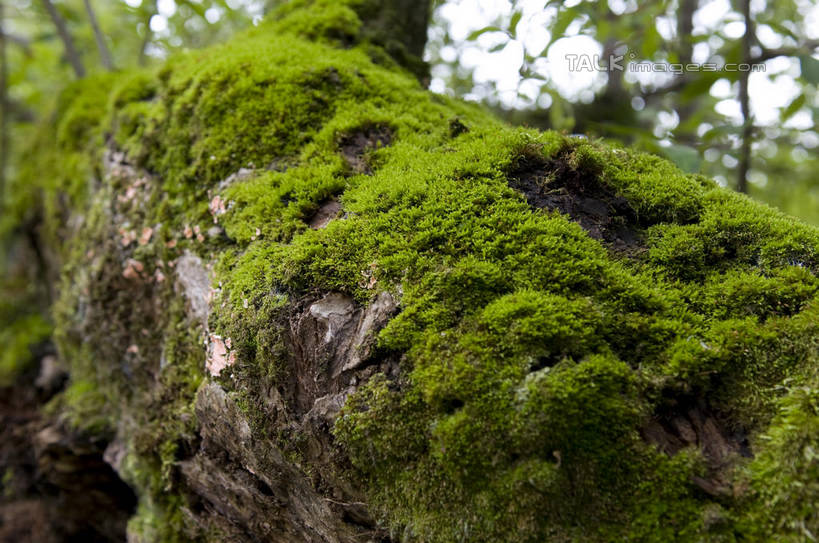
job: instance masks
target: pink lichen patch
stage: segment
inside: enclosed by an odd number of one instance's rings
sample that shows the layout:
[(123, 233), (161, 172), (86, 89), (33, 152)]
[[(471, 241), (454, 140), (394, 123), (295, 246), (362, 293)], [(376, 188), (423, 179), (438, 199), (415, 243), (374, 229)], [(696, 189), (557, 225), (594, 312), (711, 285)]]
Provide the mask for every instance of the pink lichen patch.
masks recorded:
[(144, 270), (144, 265), (140, 261), (133, 259), (128, 259), (125, 264), (125, 268), (123, 271), (123, 276), (127, 279), (134, 280), (138, 280), (142, 278), (142, 273)]
[(209, 207), (210, 212), (213, 216), (213, 220), (214, 224), (218, 224), (218, 216), (223, 214), (226, 212), (226, 208), (225, 201), (221, 197), (217, 195), (211, 201)]
[(172, 249), (176, 247), (178, 242), (177, 241), (176, 239), (171, 239), (165, 244), (168, 249)]
[(128, 203), (133, 200), (137, 193), (137, 190), (135, 186), (129, 186), (124, 193), (117, 196), (118, 203), (124, 204)]
[(153, 235), (153, 228), (149, 227), (145, 227), (142, 231), (138, 241), (139, 245), (142, 246), (147, 245), (150, 241)]
[(361, 272), (362, 279), (359, 283), (360, 288), (373, 289), (377, 282), (376, 275), (377, 267), (377, 263), (373, 261), (368, 269)]
[(137, 237), (136, 233), (132, 230), (128, 230), (127, 228), (121, 227), (118, 231), (122, 239), (120, 240), (122, 247), (126, 247), (135, 241)]
[(206, 363), (206, 367), (211, 376), (215, 377), (220, 375), (222, 370), (236, 363), (236, 352), (230, 351), (231, 339), (223, 340), (220, 336), (213, 334), (209, 334), (208, 349)]
[(193, 229), (188, 225), (185, 225), (184, 231), (184, 235), (186, 239), (190, 239), (193, 237), (194, 233)]
[(132, 344), (127, 348), (126, 352), (129, 354), (138, 354), (139, 350), (139, 349), (138, 345), (134, 344)]

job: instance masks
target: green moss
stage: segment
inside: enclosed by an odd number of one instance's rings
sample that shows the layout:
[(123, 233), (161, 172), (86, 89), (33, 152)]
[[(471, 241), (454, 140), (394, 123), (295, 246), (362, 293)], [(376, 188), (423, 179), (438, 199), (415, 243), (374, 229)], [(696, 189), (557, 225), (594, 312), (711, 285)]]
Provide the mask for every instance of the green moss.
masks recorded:
[[(16, 318), (10, 322), (2, 322), (2, 328), (0, 328), (0, 342), (3, 346), (2, 354), (0, 354), (0, 387), (11, 386), (18, 375), (27, 369), (34, 360), (34, 356), (31, 349), (47, 340), (51, 334), (52, 328), (40, 315), (29, 315), (20, 318)], [(0, 307), (0, 319), (5, 315)]]
[[(297, 432), (277, 426), (255, 386), (287, 384), (290, 360), (285, 341), (290, 305), (308, 293), (342, 291), (364, 305), (384, 289), (400, 298), (400, 311), (379, 335), (379, 352), (402, 353), (400, 380), (376, 375), (350, 398), (335, 426), (336, 441), (353, 466), (343, 474), (364, 487), (372, 509), (392, 532), (417, 541), (703, 541), (761, 540), (815, 532), (815, 519), (801, 505), (812, 500), (816, 440), (812, 369), (817, 361), (817, 284), (819, 232), (698, 176), (685, 175), (665, 160), (596, 142), (505, 126), (477, 107), (426, 93), (410, 75), (391, 63), (379, 65), (372, 45), (360, 36), (355, 2), (316, 2), (319, 14), (294, 1), (259, 27), (219, 47), (178, 55), (157, 71), (129, 73), (75, 87), (62, 97), (55, 134), (36, 144), (35, 152), (60, 173), (25, 190), (16, 185), (17, 202), (39, 202), (54, 235), (61, 232), (64, 284), (56, 310), (58, 346), (73, 370), (64, 409), (92, 431), (107, 431), (134, 415), (126, 475), (141, 497), (132, 530), (152, 540), (172, 540), (182, 532), (175, 512), (184, 501), (174, 475), (182, 449), (196, 434), (192, 400), (203, 377), (202, 329), (190, 319), (172, 281), (149, 281), (158, 271), (172, 277), (171, 262), (187, 250), (214, 264), (209, 331), (232, 339), (239, 361), (221, 384), (235, 388), (254, 432), (292, 447), (286, 454), (302, 463)], [(671, 403), (694, 398), (749, 435), (757, 459), (719, 473), (738, 489), (749, 480), (748, 492), (716, 498), (692, 482), (712, 475), (708, 458), (691, 446), (670, 457), (644, 439), (641, 429)], [(533, 208), (509, 181), (526, 168), (541, 168), (544, 181), (558, 176), (557, 164), (627, 200), (635, 242), (627, 251), (597, 240), (564, 213)], [(100, 137), (106, 135), (146, 177), (141, 205), (116, 207), (131, 180), (98, 172)], [(338, 199), (343, 213), (321, 230), (308, 227), (313, 214), (330, 199)], [(390, 133), (390, 144), (353, 149), (346, 143), (376, 127)], [(138, 297), (123, 277), (123, 263), (132, 257), (145, 266)], [(120, 228), (154, 231), (148, 243), (122, 245)], [(373, 175), (360, 174), (348, 162), (351, 153), (367, 163)], [(59, 230), (67, 212), (84, 218), (69, 232)], [(225, 230), (198, 241), (184, 226), (204, 232), (215, 225)], [(97, 191), (86, 191), (88, 175), (96, 175)], [(452, 132), (453, 118), (469, 130)]]
[(111, 406), (108, 397), (99, 388), (95, 382), (79, 379), (75, 377), (66, 389), (52, 406), (52, 409), (57, 408), (64, 414), (69, 425), (75, 429), (92, 436), (110, 435), (116, 423), (111, 416)]
[(765, 433), (759, 437), (759, 455), (748, 468), (748, 477), (754, 497), (748, 500), (749, 508), (743, 519), (742, 528), (748, 532), (749, 537), (774, 541), (791, 542), (812, 540), (819, 531), (819, 516), (814, 505), (819, 497), (819, 455), (816, 450), (819, 439), (819, 394), (814, 376), (806, 385), (789, 387), (787, 394), (779, 400), (775, 419)]

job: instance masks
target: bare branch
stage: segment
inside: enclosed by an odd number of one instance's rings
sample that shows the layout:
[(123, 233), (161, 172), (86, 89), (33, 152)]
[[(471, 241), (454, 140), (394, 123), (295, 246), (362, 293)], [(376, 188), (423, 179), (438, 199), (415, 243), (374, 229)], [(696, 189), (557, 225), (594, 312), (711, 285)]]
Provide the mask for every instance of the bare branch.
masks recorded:
[(7, 37), (4, 31), (5, 21), (4, 3), (0, 0), (0, 117), (0, 205), (4, 202), (6, 179), (6, 170), (8, 155), (8, 145), (9, 141), (8, 134), (8, 86), (7, 45)]
[(771, 49), (763, 49), (762, 53), (756, 56), (751, 58), (751, 64), (763, 62), (777, 57), (784, 56), (790, 57), (799, 56), (805, 54), (812, 54), (815, 49), (819, 48), (819, 40), (808, 40), (794, 47), (787, 47)]
[(85, 75), (85, 69), (80, 57), (74, 45), (73, 39), (68, 31), (65, 21), (60, 14), (54, 5), (51, 0), (41, 0), (50, 17), (63, 43), (66, 55), (77, 77), (82, 79)]
[(100, 28), (90, 0), (84, 0), (86, 11), (93, 31), (103, 67), (109, 71), (113, 71), (114, 67), (110, 52), (105, 40), (105, 37)]
[(22, 49), (26, 56), (31, 56), (32, 54), (30, 40), (22, 36), (8, 32), (3, 32), (3, 36), (8, 43), (14, 43)]
[[(739, 86), (739, 99), (743, 120), (743, 126), (741, 138), (740, 157), (737, 173), (737, 191), (744, 193), (748, 192), (748, 173), (750, 169), (752, 140), (753, 134), (753, 117), (750, 110), (749, 91), (749, 71), (740, 71)], [(745, 26), (745, 31), (741, 43), (743, 60), (748, 64), (752, 60), (750, 51), (755, 38), (755, 32), (750, 10), (750, 0), (742, 0), (742, 9)]]
[(139, 66), (144, 66), (147, 59), (147, 48), (152, 38), (152, 31), (150, 27), (150, 22), (152, 18), (156, 13), (156, 0), (152, 0), (150, 6), (146, 12), (146, 18), (144, 23), (145, 27), (145, 34), (141, 43), (139, 53), (138, 60)]

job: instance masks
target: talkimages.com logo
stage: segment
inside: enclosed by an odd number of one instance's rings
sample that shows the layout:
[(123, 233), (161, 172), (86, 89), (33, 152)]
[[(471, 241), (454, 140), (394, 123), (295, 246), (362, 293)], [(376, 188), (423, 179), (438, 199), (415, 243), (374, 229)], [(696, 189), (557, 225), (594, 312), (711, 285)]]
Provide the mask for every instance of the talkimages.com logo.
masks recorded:
[(677, 63), (646, 61), (636, 61), (637, 53), (631, 52), (624, 55), (610, 55), (606, 59), (597, 54), (584, 54), (570, 53), (565, 55), (570, 72), (601, 72), (628, 71), (638, 73), (668, 73), (679, 74), (689, 72), (766, 72), (766, 66), (762, 63), (718, 63), (714, 62), (698, 63)]

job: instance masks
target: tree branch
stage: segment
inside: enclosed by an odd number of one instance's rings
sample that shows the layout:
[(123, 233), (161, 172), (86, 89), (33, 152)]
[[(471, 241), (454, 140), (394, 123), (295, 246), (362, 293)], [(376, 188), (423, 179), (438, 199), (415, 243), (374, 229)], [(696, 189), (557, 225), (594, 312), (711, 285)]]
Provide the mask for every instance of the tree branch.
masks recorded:
[(781, 56), (786, 56), (790, 57), (813, 53), (815, 49), (819, 48), (819, 40), (808, 40), (794, 47), (786, 47), (771, 49), (763, 49), (759, 55), (751, 58), (751, 63), (753, 64), (762, 62)]
[(68, 30), (64, 20), (54, 5), (51, 0), (41, 0), (52, 21), (63, 43), (66, 56), (78, 78), (83, 78), (86, 72), (80, 57), (76, 49), (72, 38)]
[[(739, 86), (739, 99), (743, 120), (743, 126), (741, 138), (740, 157), (737, 175), (737, 190), (742, 193), (748, 193), (748, 173), (750, 169), (752, 140), (753, 134), (753, 118), (750, 110), (749, 95), (749, 71), (740, 71)], [(753, 23), (750, 11), (750, 0), (742, 0), (742, 7), (745, 29), (741, 43), (743, 60), (748, 64), (751, 60), (750, 51), (755, 37)]]
[(9, 114), (8, 101), (8, 85), (7, 76), (8, 72), (7, 61), (7, 36), (4, 31), (5, 21), (4, 3), (0, 0), (0, 117), (0, 207), (4, 201), (6, 181), (6, 170), (8, 155), (8, 145), (9, 141), (8, 134), (8, 118)]
[(147, 49), (152, 37), (152, 31), (150, 27), (150, 21), (156, 13), (156, 0), (153, 0), (150, 7), (146, 11), (146, 18), (144, 23), (145, 27), (145, 34), (140, 45), (138, 60), (138, 64), (141, 66), (145, 65), (147, 57)]
[(90, 0), (84, 0), (86, 11), (93, 31), (103, 67), (109, 71), (113, 71), (114, 67), (110, 52), (105, 40), (105, 37), (100, 28)]
[(3, 31), (3, 36), (7, 43), (13, 43), (19, 46), (23, 51), (26, 56), (30, 57), (32, 54), (30, 43), (28, 39), (22, 36), (8, 32)]
[[(748, 57), (747, 63), (752, 64), (758, 64), (777, 57), (782, 56), (793, 57), (805, 54), (812, 54), (815, 49), (819, 48), (819, 40), (808, 40), (796, 46), (771, 49), (763, 49), (759, 55)], [(640, 96), (647, 101), (657, 96), (672, 92), (676, 92), (683, 89), (697, 77), (686, 74), (679, 74), (672, 79), (665, 85), (657, 87), (641, 92)]]

